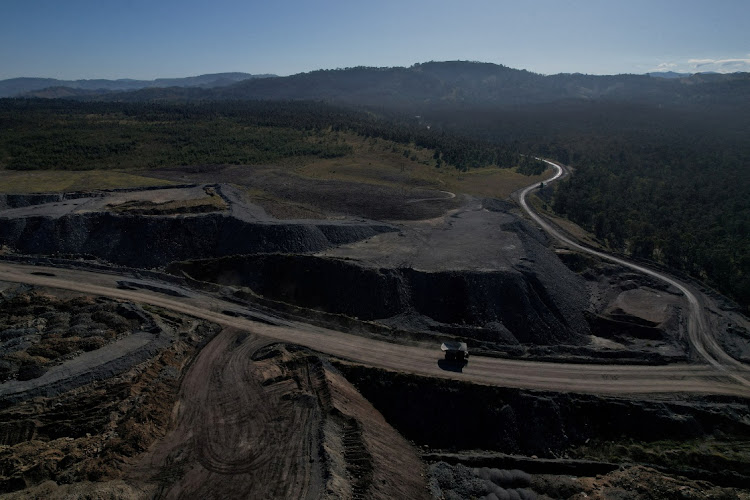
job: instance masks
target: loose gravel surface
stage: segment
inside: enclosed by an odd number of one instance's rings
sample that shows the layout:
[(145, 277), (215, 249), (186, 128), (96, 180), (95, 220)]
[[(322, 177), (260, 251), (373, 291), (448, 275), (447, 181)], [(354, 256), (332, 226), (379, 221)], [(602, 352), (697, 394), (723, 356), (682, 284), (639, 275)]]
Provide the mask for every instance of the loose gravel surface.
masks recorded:
[[(738, 384), (736, 379), (709, 365), (693, 364), (677, 364), (665, 366), (612, 366), (547, 363), (478, 357), (472, 357), (470, 363), (459, 371), (446, 371), (439, 363), (442, 357), (437, 345), (409, 346), (380, 341), (299, 323), (288, 322), (283, 326), (274, 326), (224, 314), (220, 311), (234, 311), (238, 314), (245, 312), (246, 308), (190, 290), (183, 291), (187, 297), (178, 299), (145, 290), (132, 291), (117, 289), (118, 276), (110, 274), (37, 267), (3, 263), (0, 267), (0, 281), (10, 281), (75, 290), (96, 295), (115, 297), (156, 306), (215, 322), (222, 325), (239, 328), (269, 338), (307, 346), (315, 350), (368, 365), (407, 372), (509, 387), (534, 388), (558, 391), (615, 394), (672, 393), (719, 394), (749, 397), (750, 393), (743, 384)], [(42, 276), (32, 273), (42, 271), (56, 276)]]

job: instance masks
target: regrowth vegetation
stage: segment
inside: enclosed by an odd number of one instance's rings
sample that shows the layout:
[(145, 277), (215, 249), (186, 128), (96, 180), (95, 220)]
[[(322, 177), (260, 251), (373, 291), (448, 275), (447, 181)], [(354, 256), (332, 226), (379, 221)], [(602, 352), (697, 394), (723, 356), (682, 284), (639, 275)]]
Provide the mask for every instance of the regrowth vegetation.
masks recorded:
[(508, 167), (519, 164), (519, 157), (512, 149), (457, 135), (432, 131), (418, 120), (384, 120), (366, 112), (346, 110), (315, 103), (293, 102), (234, 102), (183, 104), (125, 103), (90, 103), (72, 101), (4, 100), (0, 102), (0, 127), (4, 132), (0, 140), (0, 167), (14, 170), (62, 169), (66, 170), (151, 168), (168, 166), (218, 164), (266, 164), (305, 159), (321, 159), (343, 157), (352, 152), (352, 147), (325, 132), (345, 131), (368, 137), (379, 137), (399, 143), (434, 149), (435, 166), (449, 165), (461, 170), (492, 165)]
[(57, 169), (72, 170), (119, 168), (143, 168), (165, 166), (207, 164), (253, 164), (273, 162), (295, 157), (310, 157), (327, 158), (345, 155), (351, 151), (346, 145), (333, 143), (289, 127), (266, 125), (242, 116), (229, 116), (209, 108), (181, 108), (167, 106), (133, 105), (126, 106), (83, 104), (71, 102), (42, 103), (31, 101), (5, 101), (0, 109), (4, 134), (0, 144), (0, 153), (4, 168), (15, 170)]

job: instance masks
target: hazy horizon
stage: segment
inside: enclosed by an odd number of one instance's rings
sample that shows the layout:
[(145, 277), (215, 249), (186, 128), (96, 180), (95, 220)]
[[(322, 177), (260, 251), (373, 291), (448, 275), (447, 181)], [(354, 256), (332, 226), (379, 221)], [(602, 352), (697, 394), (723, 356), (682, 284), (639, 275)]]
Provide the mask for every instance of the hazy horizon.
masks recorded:
[(269, 73), (283, 76), (316, 70), (363, 66), (381, 67), (410, 66), (417, 62), (459, 60), (491, 62), (543, 74), (570, 73), (602, 74), (643, 73), (654, 71), (699, 72), (750, 71), (750, 43), (747, 38), (745, 22), (750, 16), (750, 2), (726, 1), (718, 5), (700, 1), (568, 2), (541, 0), (523, 3), (477, 0), (460, 4), (448, 1), (383, 2), (366, 4), (329, 0), (313, 4), (297, 0), (283, 4), (221, 0), (211, 3), (168, 0), (156, 3), (137, 0), (116, 3), (73, 0), (66, 2), (5, 0), (0, 19), (0, 79), (35, 77), (66, 79), (131, 79), (148, 80), (224, 72)]
[[(244, 71), (219, 71), (212, 73), (197, 73), (163, 77), (159, 76), (152, 78), (133, 78), (129, 77), (109, 78), (58, 78), (47, 76), (30, 76), (26, 75), (17, 77), (4, 78), (0, 80), (10, 80), (18, 78), (29, 78), (56, 79), (60, 81), (92, 81), (96, 80), (119, 81), (151, 81), (190, 78), (212, 75), (240, 73), (256, 76), (263, 75), (283, 77), (291, 76), (304, 73), (318, 71), (345, 70), (353, 67), (345, 67), (343, 68), (318, 68), (308, 71), (286, 75), (281, 75), (265, 72), (251, 73)], [(652, 71), (648, 71), (643, 73), (618, 73), (600, 74), (597, 76), (611, 76), (625, 74), (640, 74), (645, 75), (651, 73), (668, 73), (689, 74), (712, 73), (721, 73), (716, 71), (677, 71), (669, 69), (663, 69), (657, 68)], [(412, 64), (401, 66), (387, 66), (391, 68), (401, 67), (408, 68), (419, 64), (434, 63), (464, 62), (473, 63), (487, 63), (487, 61), (469, 61), (465, 60), (449, 61), (420, 61)], [(381, 68), (384, 66), (371, 66), (359, 65), (359, 67), (376, 68)], [(574, 74), (579, 72), (566, 72), (556, 73), (557, 74)], [(735, 71), (731, 73), (750, 72), (750, 69), (740, 71)], [(531, 71), (524, 68), (512, 68), (510, 69)], [(490, 63), (501, 65), (503, 63)], [(507, 64), (502, 66), (510, 67)], [(589, 73), (579, 73), (582, 74), (591, 74)]]

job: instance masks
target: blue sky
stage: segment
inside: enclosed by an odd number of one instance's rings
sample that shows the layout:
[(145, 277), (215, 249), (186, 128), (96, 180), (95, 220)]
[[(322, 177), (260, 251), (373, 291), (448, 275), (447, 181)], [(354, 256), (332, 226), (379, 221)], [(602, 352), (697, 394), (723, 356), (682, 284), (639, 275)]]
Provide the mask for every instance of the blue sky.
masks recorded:
[(675, 0), (574, 0), (399, 0), (362, 1), (242, 0), (1, 0), (0, 5), (0, 79), (24, 76), (64, 78), (129, 78), (148, 79), (230, 71), (287, 75), (311, 70), (359, 66), (405, 66), (432, 60), (472, 60), (497, 63), (541, 73), (578, 72), (595, 74), (642, 73), (658, 69), (680, 71), (750, 71), (750, 0), (679, 1)]

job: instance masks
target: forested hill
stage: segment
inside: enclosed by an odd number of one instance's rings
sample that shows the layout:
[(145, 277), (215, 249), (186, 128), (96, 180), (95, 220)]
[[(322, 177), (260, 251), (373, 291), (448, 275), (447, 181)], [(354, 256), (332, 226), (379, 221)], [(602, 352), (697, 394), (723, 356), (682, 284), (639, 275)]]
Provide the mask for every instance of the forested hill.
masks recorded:
[(487, 63), (457, 62), (432, 62), (405, 68), (358, 68), (318, 71), (283, 78), (257, 81), (248, 81), (209, 93), (221, 98), (286, 99), (326, 99), (345, 103), (395, 108), (404, 107), (418, 110), (426, 108), (481, 105), (495, 107), (507, 107), (572, 99), (595, 100), (635, 100), (657, 104), (690, 103), (717, 103), (738, 98), (738, 93), (750, 98), (750, 74), (718, 75), (697, 75), (687, 78), (670, 80), (641, 75), (598, 76), (575, 74), (562, 74), (547, 76)]
[[(750, 74), (699, 74), (684, 78), (665, 79), (642, 75), (623, 75), (601, 76), (574, 74), (542, 75), (494, 64), (456, 61), (452, 62), (433, 62), (404, 67), (383, 68), (361, 67), (332, 70), (321, 70), (284, 77), (253, 79), (227, 86), (208, 89), (198, 88), (147, 88), (132, 92), (111, 93), (98, 98), (122, 101), (163, 100), (285, 99), (302, 100), (319, 100), (420, 113), (424, 109), (446, 108), (451, 109), (476, 106), (509, 108), (537, 103), (557, 102), (566, 100), (639, 102), (657, 105), (730, 105), (738, 99), (750, 99)], [(84, 92), (81, 97), (91, 97)]]

